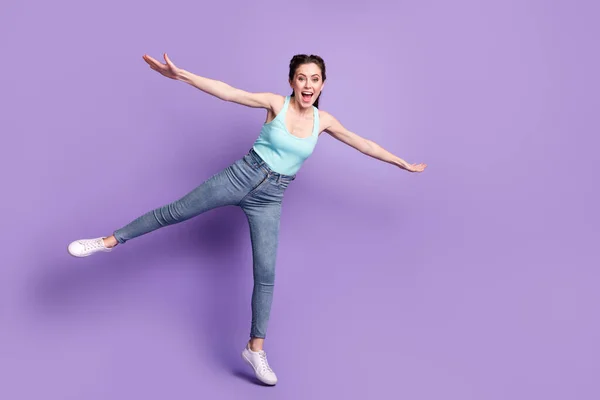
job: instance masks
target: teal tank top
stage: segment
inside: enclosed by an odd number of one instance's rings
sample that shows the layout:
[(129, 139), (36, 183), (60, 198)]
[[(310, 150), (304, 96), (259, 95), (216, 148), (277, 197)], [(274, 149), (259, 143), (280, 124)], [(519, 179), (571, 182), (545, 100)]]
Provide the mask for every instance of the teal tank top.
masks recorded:
[(291, 176), (295, 175), (305, 161), (312, 153), (317, 143), (319, 134), (319, 116), (318, 109), (313, 106), (314, 120), (312, 135), (306, 138), (300, 138), (290, 133), (287, 129), (285, 123), (285, 118), (288, 108), (290, 100), (290, 96), (286, 96), (283, 107), (278, 115), (271, 121), (263, 125), (259, 136), (253, 144), (253, 148), (272, 170), (278, 173)]

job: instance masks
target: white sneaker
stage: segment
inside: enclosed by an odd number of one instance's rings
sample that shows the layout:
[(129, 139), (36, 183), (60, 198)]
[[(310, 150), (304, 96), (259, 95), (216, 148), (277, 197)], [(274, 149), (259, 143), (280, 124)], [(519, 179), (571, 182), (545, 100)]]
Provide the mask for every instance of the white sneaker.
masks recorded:
[(251, 351), (248, 344), (242, 353), (242, 357), (254, 370), (256, 377), (262, 382), (268, 385), (275, 385), (277, 382), (277, 378), (274, 372), (269, 365), (267, 359), (265, 351), (262, 350), (257, 352)]
[(108, 252), (112, 251), (112, 248), (105, 247), (102, 236), (100, 238), (76, 240), (69, 244), (68, 249), (69, 254), (75, 257), (85, 257), (100, 251), (104, 252)]

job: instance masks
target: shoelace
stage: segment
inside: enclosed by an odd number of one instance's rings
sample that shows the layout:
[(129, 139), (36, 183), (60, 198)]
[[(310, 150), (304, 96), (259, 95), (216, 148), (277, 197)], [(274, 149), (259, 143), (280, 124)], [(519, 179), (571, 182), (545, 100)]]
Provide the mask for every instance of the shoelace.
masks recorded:
[(263, 372), (266, 371), (273, 372), (273, 371), (269, 365), (266, 356), (266, 354), (263, 350), (260, 354), (260, 356), (262, 367)]
[(93, 250), (99, 248), (103, 248), (104, 246), (102, 242), (102, 238), (97, 240), (93, 240), (83, 241), (81, 242), (84, 247), (85, 252), (86, 251)]

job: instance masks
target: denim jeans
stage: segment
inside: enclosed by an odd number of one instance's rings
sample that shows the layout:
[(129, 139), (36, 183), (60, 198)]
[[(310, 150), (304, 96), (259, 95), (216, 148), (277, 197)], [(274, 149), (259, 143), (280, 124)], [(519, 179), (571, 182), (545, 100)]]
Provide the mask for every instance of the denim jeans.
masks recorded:
[(239, 206), (244, 212), (249, 223), (253, 258), (253, 275), (254, 283), (251, 304), (252, 315), (250, 337), (265, 338), (272, 302), (275, 277), (275, 268), (278, 244), (281, 210), (285, 190), (295, 177), (274, 172), (254, 150), (250, 149), (248, 153), (208, 179), (193, 190), (176, 201), (153, 210), (141, 216), (114, 232), (115, 239), (121, 244), (127, 241), (163, 227), (184, 221), (215, 208), (223, 206)]

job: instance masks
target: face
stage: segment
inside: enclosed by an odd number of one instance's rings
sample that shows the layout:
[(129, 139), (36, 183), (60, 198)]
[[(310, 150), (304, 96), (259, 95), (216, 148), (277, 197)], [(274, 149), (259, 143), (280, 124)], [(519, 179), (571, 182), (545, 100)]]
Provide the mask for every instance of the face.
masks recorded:
[(310, 107), (318, 97), (324, 85), (321, 74), (321, 70), (317, 64), (311, 63), (307, 64), (303, 64), (298, 67), (295, 73), (294, 79), (289, 83), (294, 92), (294, 96), (297, 100), (299, 105), (302, 107)]

